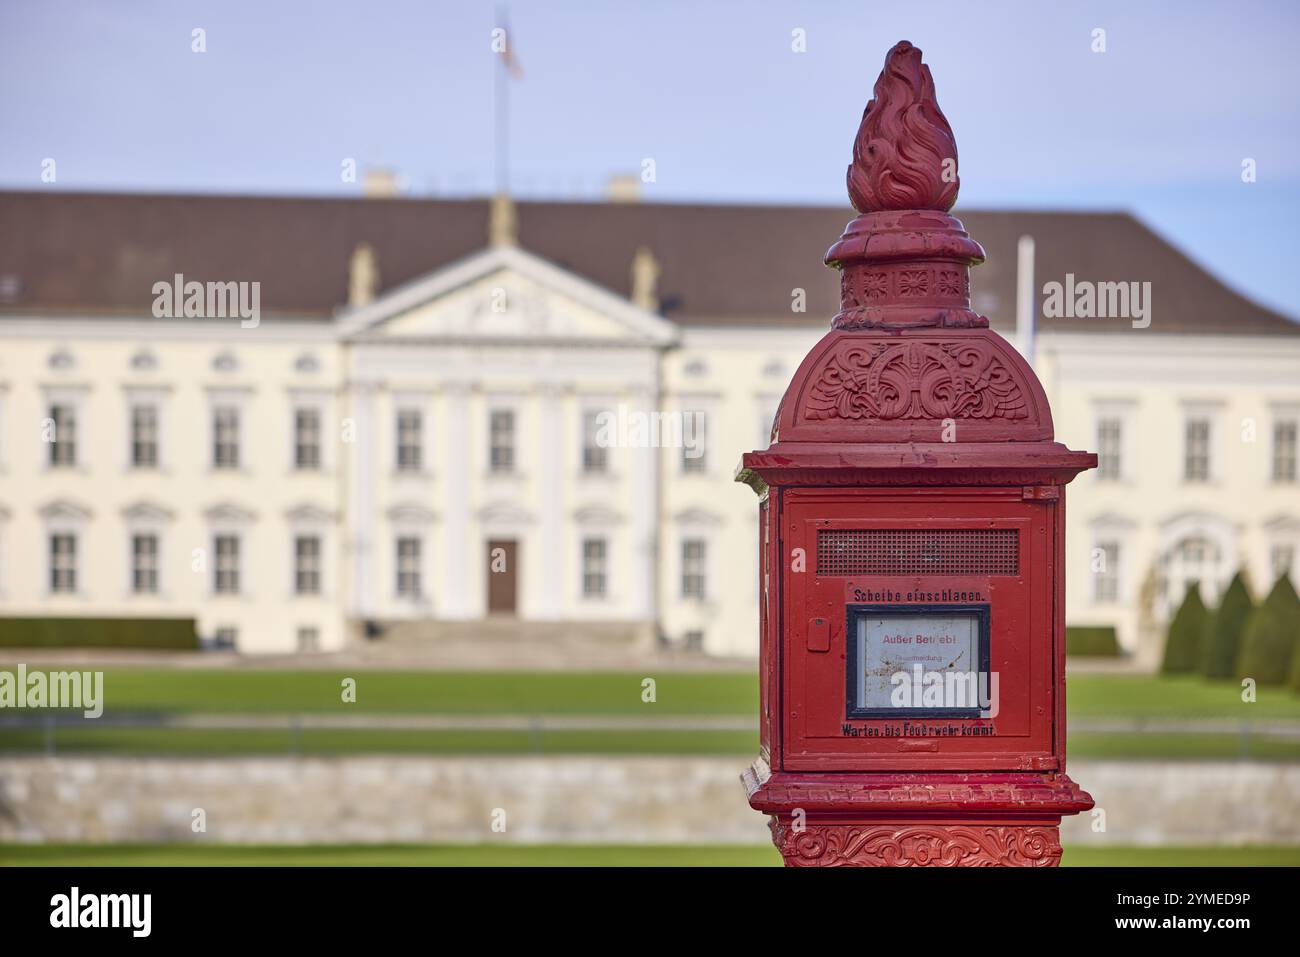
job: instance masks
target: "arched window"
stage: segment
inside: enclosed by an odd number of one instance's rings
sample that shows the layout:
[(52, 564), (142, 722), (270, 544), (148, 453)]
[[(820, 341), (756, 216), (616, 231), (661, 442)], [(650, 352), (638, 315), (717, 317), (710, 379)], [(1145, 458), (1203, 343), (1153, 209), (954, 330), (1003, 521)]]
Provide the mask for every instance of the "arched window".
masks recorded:
[(1164, 561), (1165, 567), (1163, 597), (1167, 613), (1172, 614), (1182, 602), (1188, 588), (1194, 583), (1199, 583), (1201, 597), (1207, 605), (1216, 604), (1221, 590), (1232, 570), (1224, 567), (1222, 548), (1207, 537), (1193, 534), (1181, 539), (1166, 553)]

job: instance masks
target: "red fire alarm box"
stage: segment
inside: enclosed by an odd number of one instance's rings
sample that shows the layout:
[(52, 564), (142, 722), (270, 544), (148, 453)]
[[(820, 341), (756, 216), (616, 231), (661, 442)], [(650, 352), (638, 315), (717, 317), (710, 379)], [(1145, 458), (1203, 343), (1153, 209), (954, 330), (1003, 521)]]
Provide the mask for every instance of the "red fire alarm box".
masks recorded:
[(859, 132), (848, 184), (859, 215), (826, 257), (841, 272), (842, 306), (829, 332), (804, 359), (779, 406), (769, 449), (745, 454), (737, 477), (758, 491), (762, 521), (761, 754), (744, 777), (752, 806), (770, 816), (775, 841), (788, 864), (1057, 864), (1060, 817), (1091, 808), (1092, 800), (1064, 772), (1064, 486), (1097, 459), (1054, 442), (1049, 404), (1029, 364), (969, 306), (969, 267), (983, 261), (983, 250), (947, 212), (957, 194), (945, 171), (957, 153), (918, 50), (903, 42), (891, 51)]

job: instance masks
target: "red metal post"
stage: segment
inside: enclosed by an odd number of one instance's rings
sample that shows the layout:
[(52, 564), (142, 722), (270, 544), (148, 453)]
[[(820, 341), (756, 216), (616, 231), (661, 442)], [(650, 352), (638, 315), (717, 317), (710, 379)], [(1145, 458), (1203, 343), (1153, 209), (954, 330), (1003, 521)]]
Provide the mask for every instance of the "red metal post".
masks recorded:
[[(859, 213), (825, 257), (841, 274), (842, 303), (828, 333), (805, 357), (780, 403), (768, 449), (745, 454), (737, 478), (753, 486), (761, 501), (761, 754), (743, 777), (752, 807), (769, 815), (774, 840), (788, 865), (1056, 865), (1060, 860), (1059, 821), (1092, 807), (1092, 798), (1065, 774), (1063, 588), (1064, 486), (1097, 458), (1055, 443), (1047, 398), (1031, 367), (970, 306), (969, 271), (985, 254), (949, 211), (958, 193), (956, 145), (919, 50), (904, 41), (891, 50), (862, 120), (848, 172), (849, 195)], [(994, 699), (973, 710), (918, 696), (882, 704), (880, 687), (898, 687), (913, 663), (918, 677), (964, 675), (993, 681)], [(950, 659), (924, 672), (919, 661)]]

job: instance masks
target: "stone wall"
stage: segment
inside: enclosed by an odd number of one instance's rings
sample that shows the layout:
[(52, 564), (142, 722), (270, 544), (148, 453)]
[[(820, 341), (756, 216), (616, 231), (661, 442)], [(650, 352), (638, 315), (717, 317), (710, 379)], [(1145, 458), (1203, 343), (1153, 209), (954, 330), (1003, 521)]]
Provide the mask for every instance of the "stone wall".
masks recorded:
[[(766, 843), (765, 819), (747, 807), (738, 777), (743, 758), (581, 757), (361, 757), (329, 758), (250, 758), (214, 759), (34, 757), (0, 760), (0, 842), (120, 842), (319, 843), (567, 842), (580, 843)], [(1070, 773), (1095, 795), (1105, 821), (1086, 816), (1067, 822), (1062, 839), (1068, 844), (1300, 844), (1300, 765), (1224, 762), (1077, 762)], [(196, 809), (202, 809), (206, 831), (192, 830)], [(504, 812), (505, 832), (492, 830), (498, 809)]]

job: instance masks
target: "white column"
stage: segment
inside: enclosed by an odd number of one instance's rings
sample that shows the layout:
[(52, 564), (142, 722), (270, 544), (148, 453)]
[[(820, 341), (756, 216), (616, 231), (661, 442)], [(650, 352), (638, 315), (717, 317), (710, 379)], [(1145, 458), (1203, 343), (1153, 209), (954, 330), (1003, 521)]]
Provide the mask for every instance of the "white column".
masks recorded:
[(564, 443), (563, 415), (564, 411), (563, 389), (555, 384), (547, 383), (539, 386), (540, 403), (539, 456), (540, 527), (538, 544), (541, 561), (532, 565), (541, 569), (540, 589), (534, 593), (533, 607), (539, 620), (555, 620), (563, 617), (564, 601), (564, 570), (571, 560), (563, 550), (571, 544), (564, 541), (563, 526), (565, 520), (564, 469), (572, 466), (573, 452)]
[[(631, 467), (630, 484), (631, 512), (630, 516), (631, 578), (629, 590), (631, 614), (635, 620), (654, 621), (656, 615), (659, 509), (659, 451), (647, 442), (645, 446), (630, 449)], [(656, 410), (658, 397), (653, 387), (638, 387), (630, 392), (629, 398), (632, 414), (651, 414)]]
[(352, 441), (349, 462), (350, 483), (349, 506), (349, 553), (352, 581), (351, 610), (353, 616), (362, 620), (374, 617), (377, 609), (375, 594), (376, 561), (374, 531), (377, 519), (374, 501), (375, 470), (382, 467), (376, 458), (375, 383), (354, 381), (351, 386)]
[(470, 540), (471, 531), (470, 470), (479, 467), (472, 453), (470, 430), (470, 385), (463, 383), (449, 383), (444, 386), (443, 450), (437, 470), (445, 490), (444, 513), (444, 581), (435, 584), (435, 607), (442, 609), (442, 617), (455, 620), (473, 619), (481, 615), (481, 605), (470, 593), (470, 563), (481, 560), (481, 543)]

